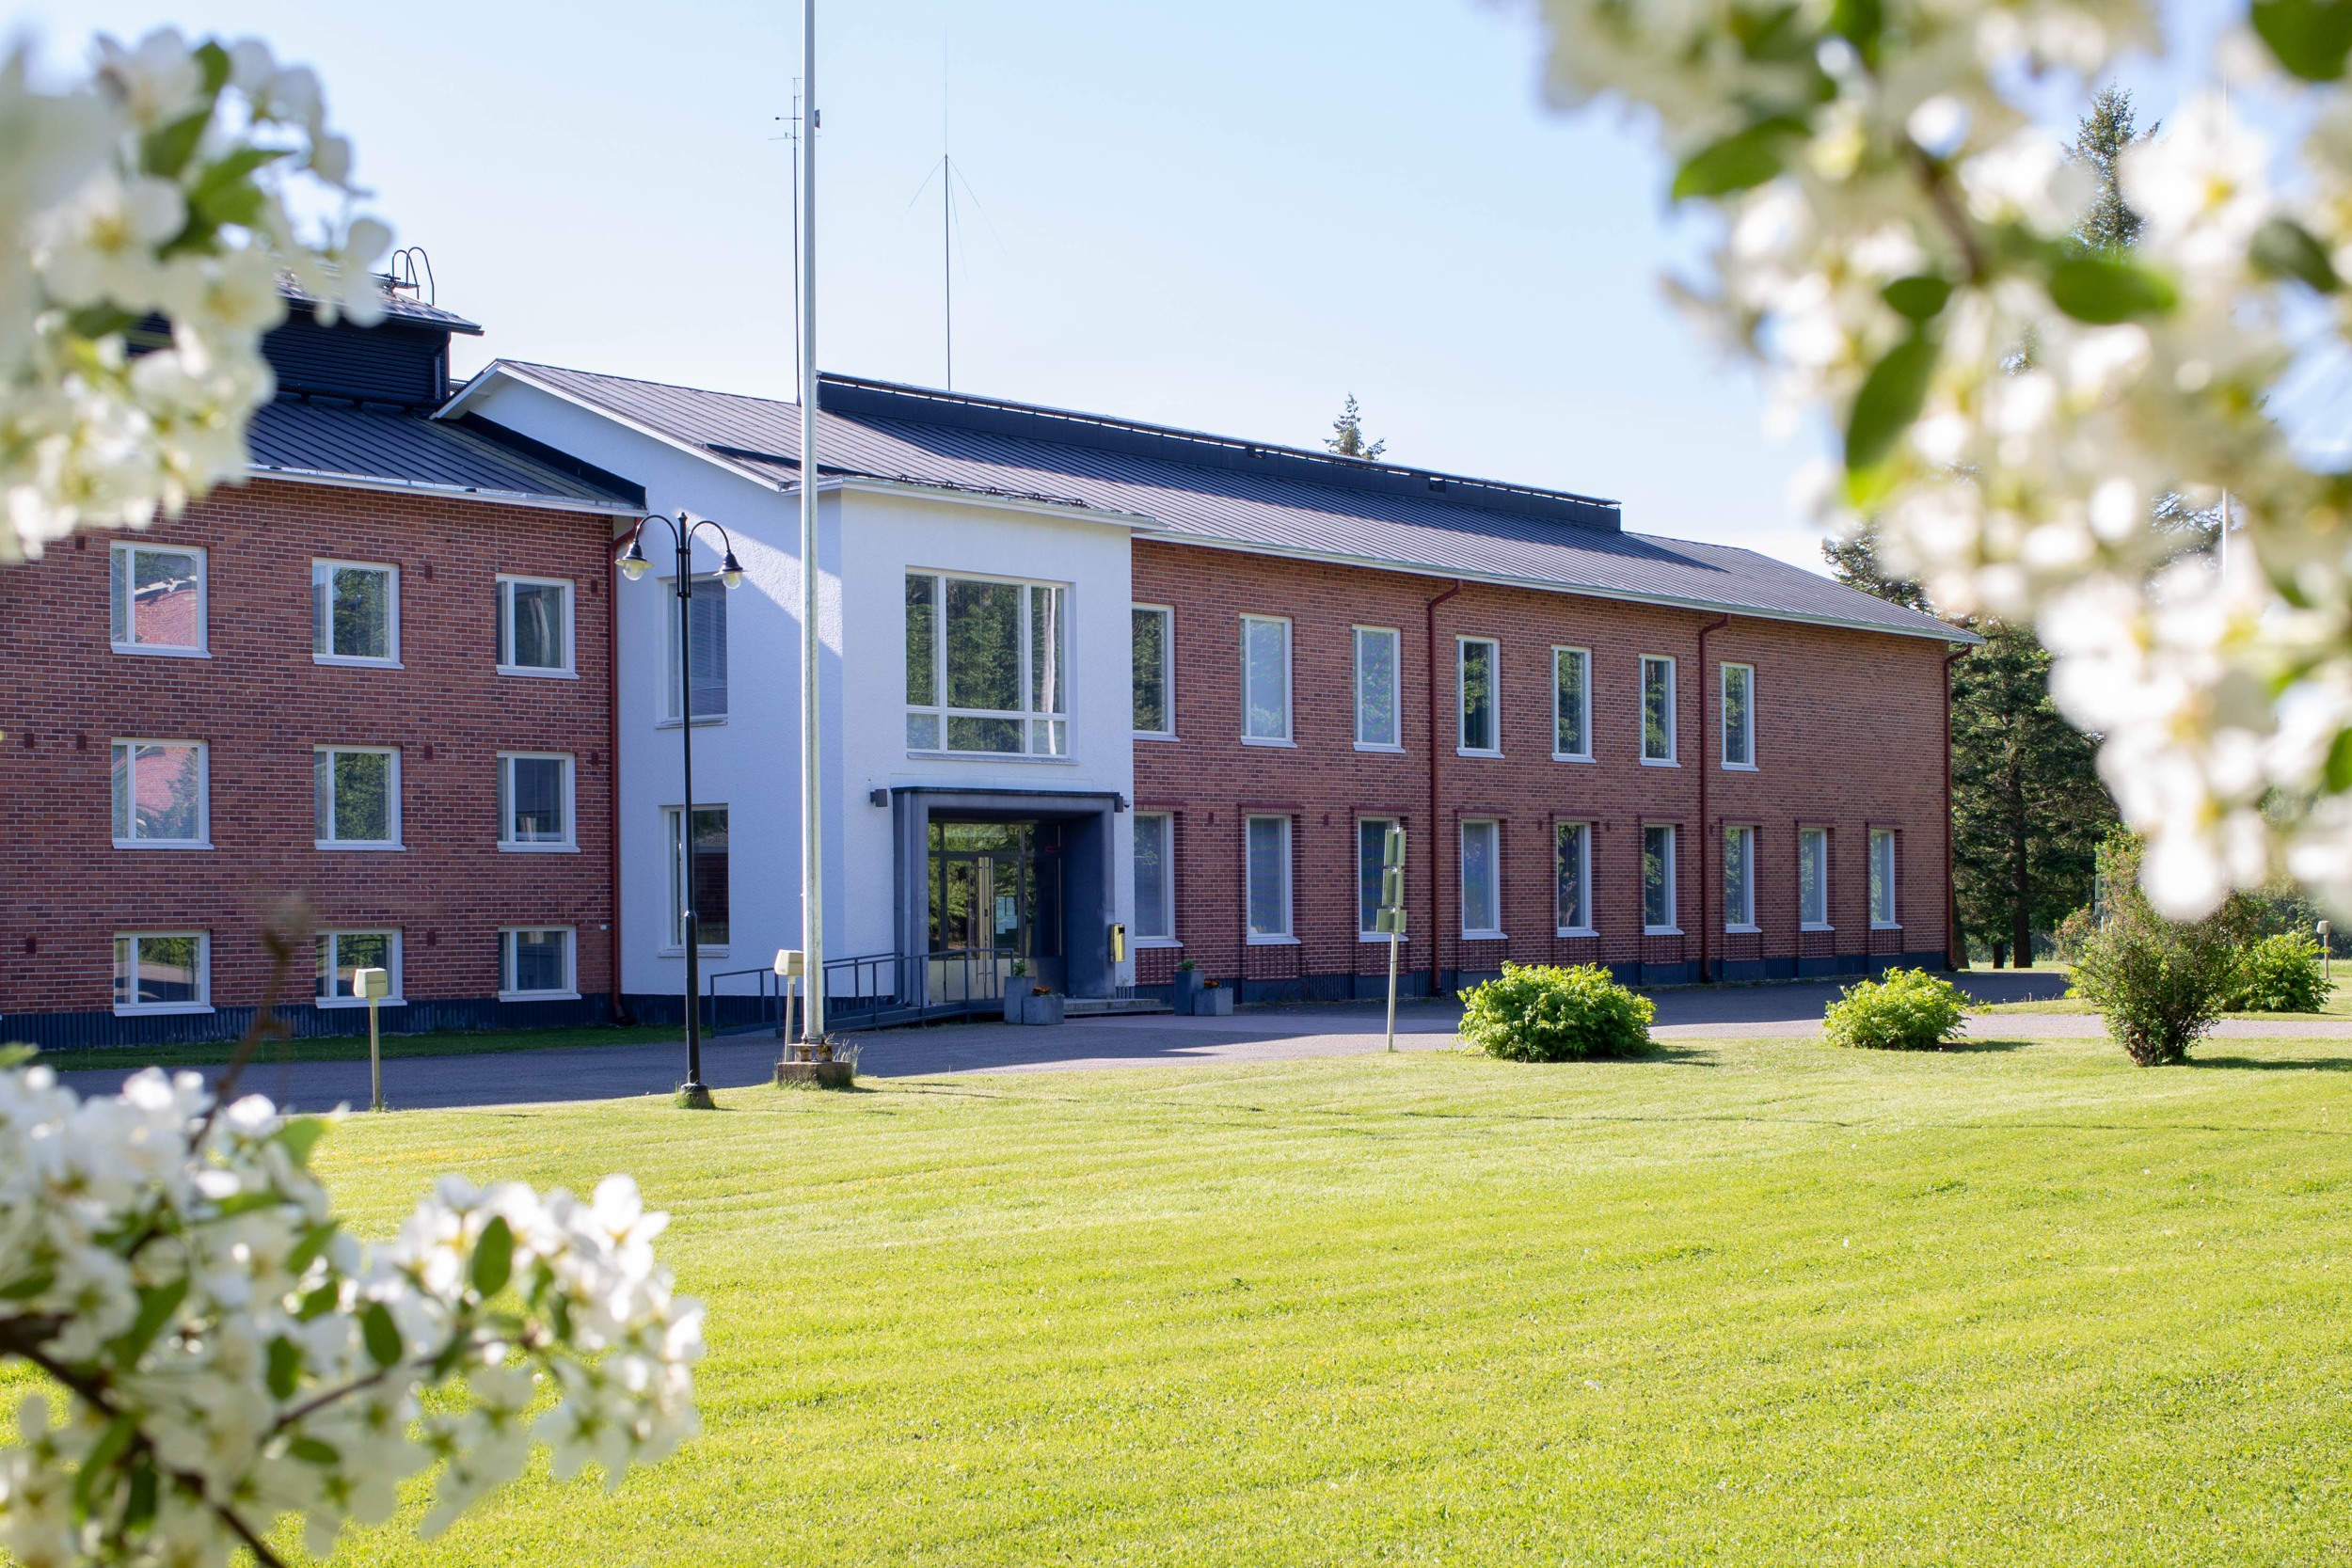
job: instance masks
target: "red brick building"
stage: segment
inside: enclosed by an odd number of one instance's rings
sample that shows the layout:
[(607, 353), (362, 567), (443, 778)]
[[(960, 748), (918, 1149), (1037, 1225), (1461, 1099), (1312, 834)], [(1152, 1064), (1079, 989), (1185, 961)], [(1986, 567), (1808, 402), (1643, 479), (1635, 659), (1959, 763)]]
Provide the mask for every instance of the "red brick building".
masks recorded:
[(78, 535), (0, 580), (0, 777), (13, 828), (0, 852), (0, 1036), (55, 1045), (220, 1036), (243, 1029), (273, 967), (262, 942), (263, 912), (288, 894), (307, 899), (318, 930), (284, 993), (298, 1034), (365, 1027), (350, 991), (355, 968), (391, 970), (395, 1028), (570, 1022), (604, 1016), (612, 984), (611, 536), (637, 510), (627, 494), (427, 415), (448, 394), (448, 336), (477, 327), (402, 295), (386, 323), (371, 330), (318, 327), (303, 307), (268, 342), (280, 395), (255, 421), (253, 477), (147, 531)]

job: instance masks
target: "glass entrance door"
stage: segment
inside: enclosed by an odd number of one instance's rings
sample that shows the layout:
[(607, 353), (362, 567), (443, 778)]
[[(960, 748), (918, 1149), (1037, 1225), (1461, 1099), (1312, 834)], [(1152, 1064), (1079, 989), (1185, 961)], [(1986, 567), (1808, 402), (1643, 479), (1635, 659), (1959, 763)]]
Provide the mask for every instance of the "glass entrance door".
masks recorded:
[[(1062, 837), (1058, 823), (932, 820), (930, 826), (930, 949), (933, 954), (985, 955), (1000, 977), (1009, 977), (1015, 959), (1036, 982), (1060, 991), (1067, 984), (1062, 926)], [(933, 996), (954, 992), (961, 965), (934, 962)]]

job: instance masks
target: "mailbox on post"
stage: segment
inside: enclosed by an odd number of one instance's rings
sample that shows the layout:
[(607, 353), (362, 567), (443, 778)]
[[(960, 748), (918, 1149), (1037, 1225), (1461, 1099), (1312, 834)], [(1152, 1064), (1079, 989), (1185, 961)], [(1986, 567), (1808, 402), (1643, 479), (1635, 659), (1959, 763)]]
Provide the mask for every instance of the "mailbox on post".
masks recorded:
[(783, 1003), (782, 1020), (779, 1026), (778, 1038), (790, 1040), (794, 1007), (792, 981), (804, 976), (804, 958), (802, 950), (778, 949), (772, 966)]
[(380, 1113), (384, 1108), (381, 1084), (380, 1053), (378, 1024), (378, 1004), (389, 994), (389, 974), (385, 968), (361, 968), (355, 971), (353, 978), (353, 992), (367, 1003), (369, 1024), (372, 1109)]

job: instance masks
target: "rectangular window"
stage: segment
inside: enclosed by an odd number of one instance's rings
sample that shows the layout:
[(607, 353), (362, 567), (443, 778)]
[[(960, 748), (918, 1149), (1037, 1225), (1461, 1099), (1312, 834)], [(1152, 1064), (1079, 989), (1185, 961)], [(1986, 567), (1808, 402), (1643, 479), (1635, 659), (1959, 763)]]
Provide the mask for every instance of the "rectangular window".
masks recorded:
[(726, 588), (717, 576), (692, 578), (687, 601), (679, 599), (675, 578), (666, 579), (665, 666), (666, 675), (661, 711), (670, 722), (680, 718), (681, 686), (680, 613), (687, 613), (686, 680), (693, 719), (701, 722), (723, 719), (728, 711), (728, 649)]
[(1897, 834), (1891, 830), (1873, 829), (1869, 834), (1869, 898), (1871, 925), (1875, 927), (1892, 928), (1899, 926), (1897, 900)]
[(1643, 829), (1643, 906), (1645, 935), (1677, 934), (1676, 829), (1671, 826), (1652, 825)]
[(207, 651), (206, 552), (195, 546), (164, 546), (118, 543), (110, 548), (110, 637), (117, 652), (193, 655)]
[(314, 841), (317, 848), (397, 848), (400, 843), (399, 755), (396, 750), (314, 747)]
[(1799, 894), (1801, 928), (1816, 930), (1830, 930), (1829, 899), (1829, 836), (1826, 829), (1805, 828), (1799, 831)]
[(1498, 643), (1488, 639), (1464, 638), (1457, 640), (1459, 710), (1458, 749), (1464, 752), (1498, 755), (1501, 750), (1496, 707), (1496, 682), (1499, 659)]
[(1172, 736), (1174, 730), (1172, 717), (1172, 611), (1166, 607), (1136, 606), (1132, 610), (1133, 727), (1137, 736)]
[(317, 661), (392, 665), (399, 661), (398, 568), (389, 565), (325, 561), (312, 562), (313, 656)]
[(1290, 623), (1284, 619), (1241, 616), (1244, 676), (1244, 739), (1279, 744), (1291, 741), (1291, 695)]
[(1722, 666), (1722, 763), (1725, 768), (1752, 768), (1756, 766), (1754, 704), (1755, 671), (1750, 665), (1727, 663)]
[(1292, 911), (1291, 887), (1291, 820), (1286, 816), (1250, 816), (1246, 821), (1246, 869), (1248, 938), (1251, 942), (1285, 942), (1291, 939)]
[(386, 970), (389, 990), (384, 1002), (396, 1005), (403, 996), (399, 931), (336, 931), (318, 934), (315, 940), (315, 970), (314, 1001), (318, 1006), (365, 1005), (358, 995), (354, 976), (359, 969), (375, 968)]
[(116, 847), (209, 847), (208, 788), (208, 746), (199, 740), (116, 740), (111, 745), (113, 840)]
[(1398, 633), (1393, 628), (1354, 627), (1355, 742), (1359, 748), (1401, 750), (1400, 698), (1398, 684)]
[(501, 932), (501, 963), (500, 1000), (569, 999), (577, 994), (574, 935), (570, 928), (512, 928)]
[(1591, 760), (1589, 651), (1580, 648), (1558, 647), (1553, 650), (1555, 669), (1555, 718), (1554, 756), (1562, 759)]
[(1387, 834), (1400, 824), (1394, 817), (1366, 817), (1359, 819), (1359, 936), (1387, 940), (1387, 934), (1378, 930), (1377, 918), (1383, 903)]
[(1591, 825), (1586, 823), (1561, 823), (1556, 828), (1556, 933), (1563, 936), (1588, 935), (1594, 932), (1591, 895)]
[(1732, 826), (1725, 828), (1724, 908), (1726, 930), (1750, 931), (1756, 929), (1755, 900), (1755, 830), (1748, 826)]
[(566, 849), (574, 847), (573, 821), (572, 760), (567, 754), (501, 754), (499, 759), (499, 802), (501, 816), (500, 846), (509, 849)]
[(114, 1010), (118, 1013), (209, 1011), (209, 937), (201, 932), (118, 934), (114, 939)]
[(568, 580), (501, 577), (497, 579), (498, 641), (497, 663), (501, 673), (523, 674), (564, 674), (573, 673), (572, 585)]
[(1136, 813), (1134, 817), (1134, 869), (1135, 935), (1139, 942), (1170, 942), (1174, 940), (1173, 905), (1172, 817), (1163, 813)]
[(1676, 762), (1676, 728), (1675, 659), (1666, 657), (1644, 656), (1641, 660), (1642, 689), (1643, 763), (1670, 766)]
[(1067, 587), (1056, 585), (911, 573), (905, 578), (908, 705), (906, 730), (909, 749), (1008, 755), (1068, 756)]
[(664, 808), (664, 817), (670, 854), (671, 916), (667, 946), (682, 952), (685, 942), (685, 914), (690, 892), (694, 904), (699, 947), (706, 951), (728, 946), (731, 939), (729, 863), (728, 858), (728, 808), (698, 806), (693, 810), (693, 840), (691, 864), (682, 848), (680, 808)]
[(1499, 824), (1491, 820), (1467, 820), (1461, 826), (1460, 864), (1462, 933), (1465, 938), (1501, 938), (1500, 911)]

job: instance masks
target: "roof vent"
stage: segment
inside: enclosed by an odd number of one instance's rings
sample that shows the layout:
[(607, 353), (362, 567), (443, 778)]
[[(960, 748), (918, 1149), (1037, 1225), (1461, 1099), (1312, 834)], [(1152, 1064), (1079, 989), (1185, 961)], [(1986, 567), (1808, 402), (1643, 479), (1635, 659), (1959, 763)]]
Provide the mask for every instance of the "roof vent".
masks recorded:
[(1432, 492), (1442, 493), (1448, 489), (1447, 482), (1442, 478), (1433, 475), (1428, 478), (1428, 489)]

